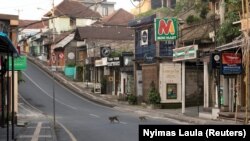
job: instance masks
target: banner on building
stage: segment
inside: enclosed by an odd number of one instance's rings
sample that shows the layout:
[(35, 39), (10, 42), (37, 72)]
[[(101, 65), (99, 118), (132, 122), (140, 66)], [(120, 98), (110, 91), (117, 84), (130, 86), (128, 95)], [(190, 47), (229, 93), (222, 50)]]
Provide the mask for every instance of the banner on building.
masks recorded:
[(155, 41), (166, 40), (173, 40), (178, 38), (178, 19), (174, 18), (156, 18), (154, 23), (155, 33)]

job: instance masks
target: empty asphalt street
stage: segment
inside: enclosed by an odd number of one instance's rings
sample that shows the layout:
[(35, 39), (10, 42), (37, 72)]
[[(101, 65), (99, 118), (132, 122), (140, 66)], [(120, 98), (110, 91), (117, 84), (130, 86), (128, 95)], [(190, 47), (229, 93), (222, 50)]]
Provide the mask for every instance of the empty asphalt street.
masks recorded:
[[(25, 81), (24, 83), (20, 83), (19, 88), (19, 92), (22, 97), (33, 106), (39, 110), (44, 114), (47, 115), (53, 119), (53, 89), (54, 87), (55, 101), (55, 111), (56, 127), (59, 127), (56, 133), (59, 141), (67, 140), (69, 136), (71, 140), (75, 140), (100, 141), (98, 140), (107, 141), (116, 140), (123, 141), (138, 141), (138, 128), (139, 124), (183, 124), (175, 120), (168, 119), (154, 118), (148, 118), (148, 120), (144, 122), (139, 120), (140, 113), (136, 114), (133, 112), (126, 112), (121, 109), (119, 110), (112, 108), (103, 106), (89, 101), (79, 96), (73, 92), (64, 87), (60, 84), (56, 82), (49, 76), (44, 72), (32, 63), (28, 61), (28, 67), (26, 71), (24, 71), (22, 76)], [(111, 123), (109, 120), (109, 116), (114, 116), (118, 115), (120, 122)]]

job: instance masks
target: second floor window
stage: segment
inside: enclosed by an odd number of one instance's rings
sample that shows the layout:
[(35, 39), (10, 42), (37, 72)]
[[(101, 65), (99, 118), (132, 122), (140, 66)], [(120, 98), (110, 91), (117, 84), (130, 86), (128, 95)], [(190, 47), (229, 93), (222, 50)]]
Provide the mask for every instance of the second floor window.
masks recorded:
[(70, 18), (70, 25), (71, 27), (75, 27), (76, 25), (76, 19), (74, 18)]
[(108, 16), (108, 7), (103, 7), (102, 10), (102, 16)]

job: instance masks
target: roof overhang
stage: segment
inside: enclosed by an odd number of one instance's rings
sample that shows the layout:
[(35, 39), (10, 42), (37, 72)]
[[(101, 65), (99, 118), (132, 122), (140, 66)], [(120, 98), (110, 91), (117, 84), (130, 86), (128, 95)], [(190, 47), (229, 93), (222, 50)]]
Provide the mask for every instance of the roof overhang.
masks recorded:
[(74, 34), (70, 34), (58, 43), (56, 44), (54, 49), (59, 48), (63, 48), (64, 47), (70, 42), (74, 39)]
[(221, 51), (233, 49), (241, 47), (244, 45), (244, 40), (242, 39), (238, 40), (237, 40), (227, 44), (216, 47), (216, 50)]
[(13, 46), (12, 42), (7, 35), (8, 34), (6, 34), (2, 32), (0, 32), (0, 52), (3, 53), (1, 52), (6, 53), (14, 53), (15, 55), (19, 55), (18, 51), (14, 45)]

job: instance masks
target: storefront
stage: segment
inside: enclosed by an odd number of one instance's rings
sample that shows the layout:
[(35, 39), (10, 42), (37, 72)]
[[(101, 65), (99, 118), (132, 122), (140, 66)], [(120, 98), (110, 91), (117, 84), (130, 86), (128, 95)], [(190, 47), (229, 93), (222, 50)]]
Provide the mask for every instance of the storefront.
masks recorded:
[(132, 94), (134, 90), (133, 91), (134, 84), (134, 80), (133, 76), (134, 78), (133, 71), (134, 73), (133, 60), (132, 62), (133, 57), (133, 53), (131, 52), (123, 52), (122, 55), (122, 67), (120, 68), (121, 74), (121, 94)]

